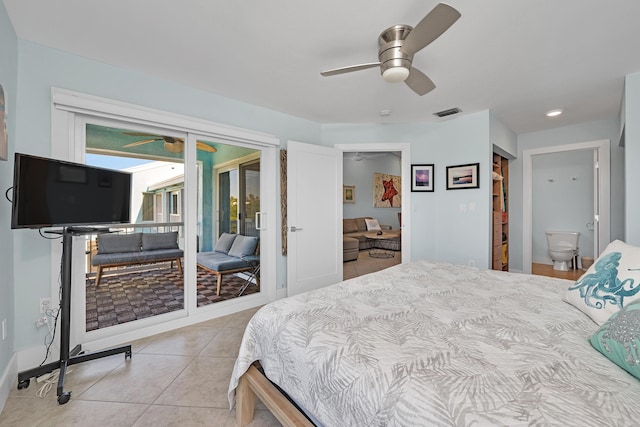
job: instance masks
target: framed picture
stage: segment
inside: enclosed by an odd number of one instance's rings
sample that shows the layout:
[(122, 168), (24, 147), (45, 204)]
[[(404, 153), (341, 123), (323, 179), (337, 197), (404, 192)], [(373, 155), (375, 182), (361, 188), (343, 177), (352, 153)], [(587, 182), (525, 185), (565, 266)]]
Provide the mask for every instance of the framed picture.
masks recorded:
[(472, 164), (450, 166), (446, 167), (447, 185), (447, 190), (460, 189), (479, 188), (479, 163)]
[(420, 165), (411, 165), (411, 192), (434, 192), (434, 164), (422, 164)]
[(401, 177), (399, 176), (376, 172), (373, 175), (373, 190), (374, 194), (373, 205), (376, 208), (396, 208), (401, 207), (402, 198), (401, 189)]
[(343, 203), (355, 203), (355, 186), (351, 185), (343, 185)]

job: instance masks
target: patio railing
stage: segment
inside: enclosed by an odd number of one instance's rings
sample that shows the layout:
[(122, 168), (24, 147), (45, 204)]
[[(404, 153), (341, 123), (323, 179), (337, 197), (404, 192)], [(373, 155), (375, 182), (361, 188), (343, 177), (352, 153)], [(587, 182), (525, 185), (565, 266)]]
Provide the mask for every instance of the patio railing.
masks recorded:
[[(183, 242), (183, 230), (184, 222), (172, 222), (170, 223), (143, 223), (110, 225), (109, 228), (112, 232), (117, 232), (121, 234), (128, 234), (136, 232), (151, 233), (158, 233), (176, 231), (178, 232), (178, 240), (180, 248), (184, 247)], [(85, 255), (86, 254), (86, 270), (87, 277), (93, 277), (98, 269), (91, 265), (92, 258), (97, 252), (97, 234), (91, 234), (87, 236)]]

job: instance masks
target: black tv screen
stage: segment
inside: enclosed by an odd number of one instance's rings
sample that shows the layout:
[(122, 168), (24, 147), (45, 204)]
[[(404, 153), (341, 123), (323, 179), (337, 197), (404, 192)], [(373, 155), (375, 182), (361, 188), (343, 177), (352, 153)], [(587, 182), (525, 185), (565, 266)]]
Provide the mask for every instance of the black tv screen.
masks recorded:
[(16, 153), (15, 155), (11, 228), (39, 228), (57, 226), (74, 226), (123, 223), (130, 223), (131, 189), (131, 173), (88, 166), (81, 164)]

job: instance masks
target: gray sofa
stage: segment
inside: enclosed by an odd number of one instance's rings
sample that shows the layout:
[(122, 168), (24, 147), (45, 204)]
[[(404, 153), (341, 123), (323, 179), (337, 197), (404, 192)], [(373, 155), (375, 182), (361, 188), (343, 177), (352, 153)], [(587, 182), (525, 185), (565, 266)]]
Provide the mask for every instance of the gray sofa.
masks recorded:
[[(217, 275), (217, 295), (220, 295), (222, 279), (223, 275), (246, 271), (256, 271), (259, 264), (259, 258), (257, 254), (259, 249), (258, 244), (259, 242), (258, 237), (240, 235), (227, 233), (224, 233), (219, 237), (212, 252), (203, 252), (197, 254), (197, 265), (202, 268), (216, 275)], [(259, 278), (256, 273), (255, 279), (259, 286)]]
[(115, 233), (101, 234), (97, 237), (98, 247), (97, 254), (92, 257), (91, 264), (97, 267), (97, 271), (95, 283), (98, 287), (105, 268), (170, 261), (176, 261), (178, 270), (182, 273), (181, 259), (185, 253), (179, 248), (177, 240), (178, 232), (165, 232), (163, 233), (142, 233), (120, 234)]

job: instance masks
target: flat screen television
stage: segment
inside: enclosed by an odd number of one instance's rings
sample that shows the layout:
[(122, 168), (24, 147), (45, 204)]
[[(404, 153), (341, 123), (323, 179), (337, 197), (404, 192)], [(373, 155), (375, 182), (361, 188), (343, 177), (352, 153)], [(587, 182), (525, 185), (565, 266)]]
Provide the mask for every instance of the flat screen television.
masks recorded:
[(82, 164), (16, 153), (15, 155), (11, 227), (15, 229), (22, 228), (65, 227), (125, 223), (130, 223), (131, 187), (131, 173), (89, 166)]

